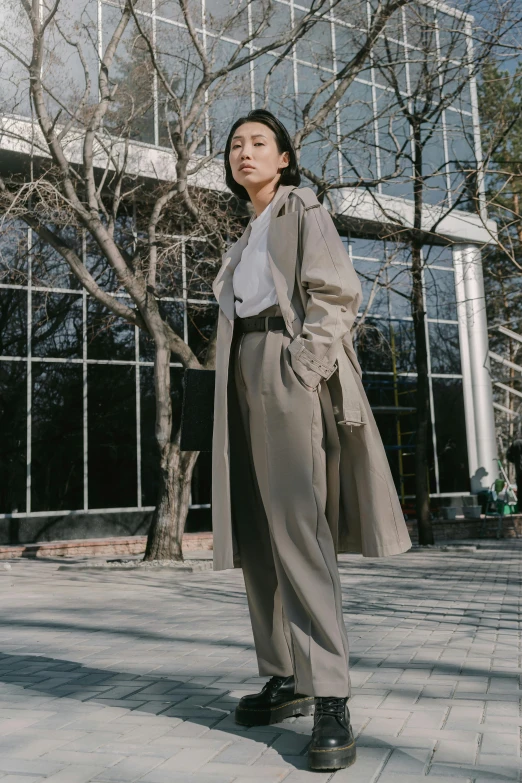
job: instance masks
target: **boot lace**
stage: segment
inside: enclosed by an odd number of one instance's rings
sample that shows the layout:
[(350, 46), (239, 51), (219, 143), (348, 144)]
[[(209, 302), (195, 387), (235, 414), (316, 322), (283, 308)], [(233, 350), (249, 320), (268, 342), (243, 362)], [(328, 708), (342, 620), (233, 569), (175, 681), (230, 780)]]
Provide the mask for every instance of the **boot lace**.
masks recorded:
[(282, 676), (272, 676), (265, 685), (265, 689), (268, 691), (272, 691), (278, 688), (287, 678)]
[(344, 699), (336, 697), (319, 697), (316, 700), (315, 709), (316, 715), (332, 715), (336, 717), (343, 718), (345, 715), (345, 705), (346, 703)]

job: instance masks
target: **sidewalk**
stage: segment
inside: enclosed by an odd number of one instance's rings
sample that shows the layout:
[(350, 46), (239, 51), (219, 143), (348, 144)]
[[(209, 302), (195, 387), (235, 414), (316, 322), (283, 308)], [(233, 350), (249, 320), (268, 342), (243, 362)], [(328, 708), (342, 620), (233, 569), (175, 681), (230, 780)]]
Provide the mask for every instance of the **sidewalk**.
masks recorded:
[(428, 783), (521, 781), (521, 643), (522, 540), (465, 542), (465, 548), (411, 552), (382, 560), (340, 556), (346, 622), (349, 636), (354, 694), (349, 704), (358, 740), (358, 760), (352, 768), (334, 773), (307, 772), (306, 750), (313, 718), (297, 718), (267, 728), (243, 729), (233, 721), (233, 709), (240, 695), (257, 690), (259, 683), (241, 571), (181, 573), (168, 569), (103, 570), (59, 569), (64, 559), (0, 563), (0, 783), (103, 783), (262, 783), (320, 781), (339, 783)]

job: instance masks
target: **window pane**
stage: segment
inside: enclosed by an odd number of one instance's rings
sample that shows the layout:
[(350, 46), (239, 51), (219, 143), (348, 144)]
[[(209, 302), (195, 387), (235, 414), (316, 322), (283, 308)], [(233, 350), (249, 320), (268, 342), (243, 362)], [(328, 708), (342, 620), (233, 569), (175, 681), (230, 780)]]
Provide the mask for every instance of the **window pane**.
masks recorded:
[[(132, 19), (127, 25), (117, 48), (110, 74), (112, 87), (117, 82), (118, 88), (103, 122), (115, 135), (125, 135), (130, 126), (130, 138), (154, 144), (154, 115), (153, 102), (154, 96), (152, 67), (145, 40), (138, 32)], [(105, 51), (121, 18), (123, 9), (116, 8), (103, 4), (103, 46)], [(139, 20), (146, 37), (152, 38), (151, 20), (143, 15)]]
[(398, 372), (416, 372), (415, 357), (416, 352), (415, 347), (414, 327), (412, 321), (394, 321), (390, 323), (390, 329), (392, 340), (392, 350), (395, 354), (396, 368)]
[(188, 328), (189, 346), (202, 363), (205, 359), (208, 345), (215, 328), (215, 324), (218, 313), (216, 305), (188, 305)]
[(391, 266), (387, 268), (387, 273), (390, 289), (390, 303), (392, 316), (396, 318), (406, 318), (411, 317), (411, 306), (412, 284), (411, 273), (410, 268), (401, 266)]
[[(324, 120), (320, 129), (315, 131), (304, 138), (300, 158), (301, 165), (326, 181), (338, 181), (338, 173), (337, 130), (335, 114), (332, 110)], [(312, 67), (298, 65), (298, 103), (301, 110), (312, 100), (325, 81), (329, 80), (331, 75)], [(321, 92), (312, 104), (312, 113), (327, 100), (332, 91), (331, 86)]]
[[(309, 63), (331, 69), (333, 68), (332, 47), (331, 24), (330, 20), (321, 14), (317, 14), (317, 20), (313, 26), (297, 42), (296, 47), (298, 60), (303, 60)], [(306, 13), (296, 8), (294, 11), (295, 24), (299, 23)]]
[[(121, 318), (109, 312), (106, 307), (91, 297), (87, 297), (87, 351), (89, 359), (108, 360), (135, 360), (135, 351), (134, 326), (126, 322)], [(131, 306), (129, 300), (121, 300), (127, 307)]]
[(31, 470), (32, 480), (31, 493), (32, 511), (78, 509), (83, 507), (83, 401), (82, 396), (83, 382), (81, 365), (66, 365), (55, 363), (33, 363), (32, 373), (33, 385), (32, 410), (32, 459)]
[(28, 229), (22, 223), (6, 221), (0, 230), (0, 282), (3, 284), (26, 285), (28, 281)]
[(137, 501), (136, 428), (136, 396), (134, 367), (103, 365), (89, 365), (88, 370), (88, 428), (89, 508), (134, 507)]
[[(0, 361), (0, 474), (3, 478), (0, 482), (0, 513), (22, 512), (26, 510), (26, 455), (27, 421), (26, 405), (27, 389), (26, 362)], [(2, 521), (1, 525), (10, 525), (9, 521)]]
[(433, 129), (431, 123), (426, 123), (423, 134), (423, 147), (422, 156), (423, 160), (422, 165), (424, 181), (424, 198), (427, 203), (434, 205), (442, 205), (447, 200), (447, 189), (445, 171), (445, 164), (443, 130), (442, 123)]
[[(98, 84), (99, 62), (97, 50), (97, 0), (60, 0), (57, 12), (46, 31), (46, 44), (42, 69), (43, 83), (48, 91), (47, 102), (48, 107), (54, 116), (66, 106), (68, 110), (79, 109), (88, 85), (86, 80), (90, 81), (86, 102), (87, 106), (92, 105), (98, 101)], [(62, 120), (69, 119), (67, 115), (62, 115)], [(83, 106), (82, 115), (87, 114)], [(84, 69), (84, 63), (87, 70), (87, 76)], [(52, 6), (47, 4), (47, 10)]]
[[(34, 286), (65, 288), (75, 290), (79, 290), (81, 286), (79, 281), (61, 254), (53, 248), (46, 241), (41, 241), (34, 231), (32, 236), (33, 246), (32, 271), (32, 281)], [(57, 226), (49, 226), (50, 230), (57, 234), (59, 238), (72, 248), (80, 259), (82, 258), (81, 236), (75, 230), (68, 227), (64, 228)]]
[(474, 147), (474, 131), (471, 118), (467, 116), (448, 109), (445, 113), (448, 145), (448, 154), (450, 166), (452, 194), (453, 202), (457, 204), (460, 209), (475, 211), (475, 206), (473, 200), (476, 185), (473, 171), (476, 165)]
[(32, 295), (33, 311), (32, 320), (32, 349), (33, 355), (40, 357), (73, 358), (82, 358), (83, 305), (82, 297), (78, 295), (62, 294), (55, 294), (34, 291)]
[(425, 245), (423, 249), (423, 260), (426, 265), (435, 265), (447, 267), (453, 267), (453, 248), (451, 245), (445, 246)]
[[(230, 70), (225, 80), (219, 80), (209, 88), (208, 94), (211, 146), (212, 150), (224, 150), (230, 127), (236, 118), (245, 114), (251, 109), (251, 90), (250, 65), (248, 64), (234, 70)], [(237, 52), (237, 45), (215, 39), (212, 43), (212, 55), (215, 60), (215, 67), (230, 67), (229, 63)], [(249, 50), (243, 50), (240, 56), (249, 55)]]
[[(184, 339), (184, 302), (167, 302), (159, 300), (158, 303), (160, 313), (162, 317), (181, 338)], [(139, 343), (140, 360), (145, 361), (154, 361), (155, 354), (153, 338), (141, 328), (139, 334), (140, 345)], [(173, 354), (170, 361), (174, 362), (177, 361), (177, 357)]]
[(187, 275), (187, 289), (189, 298), (214, 299), (212, 287), (212, 283), (216, 275), (216, 250), (202, 241), (187, 241), (185, 244), (185, 251)]
[(373, 371), (392, 371), (392, 363), (390, 347), (389, 322), (385, 321), (367, 320), (359, 330), (356, 335), (356, 350), (359, 361), (364, 371), (368, 372)]
[(435, 373), (460, 373), (461, 369), (459, 343), (458, 334), (458, 325), (448, 324), (428, 323), (429, 332), (431, 359), (431, 370)]
[(114, 270), (109, 264), (105, 257), (101, 253), (99, 247), (93, 238), (88, 233), (86, 236), (86, 256), (85, 263), (88, 270), (96, 282), (103, 290), (113, 292), (119, 288), (120, 284), (117, 278)]
[(288, 60), (277, 61), (276, 57), (269, 55), (264, 55), (256, 59), (254, 75), (255, 93), (255, 104), (259, 107), (269, 108), (285, 125), (291, 134), (297, 130), (296, 114), (297, 109), (295, 97), (292, 62)]
[(386, 286), (387, 280), (385, 271), (381, 263), (363, 260), (354, 257), (353, 263), (361, 284), (363, 294), (363, 298), (359, 308), (361, 312), (365, 310), (368, 304), (374, 288), (373, 298), (370, 304), (369, 313), (389, 317), (388, 300)]
[(377, 177), (376, 153), (375, 149), (374, 114), (372, 92), (371, 86), (354, 80), (343, 99), (339, 111), (341, 138), (341, 147), (344, 177), (356, 180), (363, 179), (373, 179)]
[[(205, 22), (207, 30), (240, 41), (248, 36), (248, 3), (243, 0), (238, 0), (234, 3), (225, 3), (220, 0), (205, 0)], [(192, 2), (192, 7), (202, 4), (200, 0), (196, 2)], [(193, 11), (195, 17), (198, 11)]]
[[(291, 29), (290, 5), (281, 3), (276, 1), (272, 5), (271, 11), (268, 15), (268, 23), (255, 37), (255, 45), (260, 48), (267, 46), (271, 46)], [(267, 17), (268, 7), (265, 3), (252, 3), (253, 31), (260, 29), (263, 19)], [(274, 50), (280, 52), (287, 47), (279, 46)]]
[(24, 9), (22, 3), (4, 2), (0, 4), (0, 41), (7, 45), (7, 50), (2, 48), (2, 67), (0, 73), (0, 107), (3, 115), (9, 113), (27, 116), (31, 115), (29, 92), (29, 74), (16, 57), (10, 54), (10, 51), (18, 53), (27, 62), (31, 62), (32, 38), (31, 28), (27, 14)]
[(0, 355), (7, 356), (20, 356), (25, 357), (27, 353), (27, 292), (23, 290), (0, 289)]
[(378, 260), (384, 259), (384, 244), (378, 240), (358, 238), (351, 236), (350, 241), (353, 256)]
[(457, 313), (455, 293), (455, 281), (454, 274), (452, 270), (445, 271), (426, 267), (424, 271), (424, 282), (426, 293), (427, 311), (428, 317), (455, 320), (457, 319)]
[(437, 450), (439, 469), (440, 492), (469, 492), (469, 474), (465, 418), (462, 384), (461, 379), (445, 379), (435, 378), (433, 382), (433, 389), (435, 413), (435, 425), (437, 440)]

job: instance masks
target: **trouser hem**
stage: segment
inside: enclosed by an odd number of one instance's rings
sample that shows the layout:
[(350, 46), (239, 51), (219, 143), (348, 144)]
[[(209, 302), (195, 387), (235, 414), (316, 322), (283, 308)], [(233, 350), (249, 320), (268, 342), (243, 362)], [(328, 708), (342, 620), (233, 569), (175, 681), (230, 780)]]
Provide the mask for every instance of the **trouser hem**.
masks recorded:
[(299, 692), (300, 694), (318, 697), (334, 696), (338, 698), (351, 698), (351, 687), (345, 684), (341, 686), (338, 681), (314, 681), (313, 683), (305, 684), (299, 683), (298, 688), (296, 685), (296, 692)]

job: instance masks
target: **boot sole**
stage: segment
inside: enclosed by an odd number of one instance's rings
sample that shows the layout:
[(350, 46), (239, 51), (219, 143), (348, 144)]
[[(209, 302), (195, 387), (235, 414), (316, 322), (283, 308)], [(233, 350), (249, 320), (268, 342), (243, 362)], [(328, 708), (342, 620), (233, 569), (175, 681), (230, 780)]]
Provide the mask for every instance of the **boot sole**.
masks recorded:
[(287, 718), (297, 716), (308, 716), (313, 714), (314, 710), (314, 696), (304, 699), (300, 699), (285, 703), (270, 709), (250, 709), (237, 707), (235, 711), (235, 722), (241, 725), (254, 726), (269, 725), (277, 723)]
[(355, 740), (349, 745), (340, 748), (309, 750), (308, 754), (309, 768), (313, 770), (329, 770), (340, 769), (348, 767), (355, 763), (356, 759), (356, 746)]

